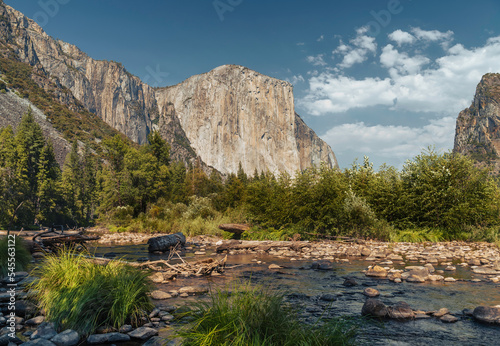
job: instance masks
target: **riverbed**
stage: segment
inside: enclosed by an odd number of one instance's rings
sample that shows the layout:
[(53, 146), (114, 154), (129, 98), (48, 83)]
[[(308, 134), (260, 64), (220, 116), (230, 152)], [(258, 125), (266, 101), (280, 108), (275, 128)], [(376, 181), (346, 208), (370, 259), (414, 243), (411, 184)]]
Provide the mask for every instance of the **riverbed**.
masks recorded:
[[(366, 258), (344, 256), (342, 259), (320, 260), (325, 265), (325, 270), (311, 269), (316, 258), (293, 258), (255, 252), (251, 253), (235, 253), (228, 255), (226, 272), (219, 276), (178, 278), (167, 283), (157, 284), (157, 289), (167, 292), (174, 291), (186, 286), (205, 287), (209, 289), (230, 289), (235, 283), (249, 280), (253, 284), (259, 284), (284, 293), (289, 303), (298, 307), (304, 320), (313, 323), (320, 317), (343, 316), (360, 320), (361, 325), (356, 344), (373, 345), (427, 345), (431, 343), (439, 345), (500, 345), (500, 326), (481, 324), (463, 313), (464, 309), (472, 309), (481, 305), (494, 306), (500, 304), (500, 294), (499, 285), (491, 281), (487, 276), (473, 273), (470, 267), (459, 266), (461, 260), (457, 258), (447, 262), (435, 263), (434, 267), (438, 271), (442, 270), (442, 276), (456, 278), (456, 282), (446, 282), (442, 281), (419, 283), (406, 282), (396, 283), (385, 278), (375, 278), (366, 276), (365, 271), (370, 264), (384, 261), (384, 259), (366, 261)], [(434, 317), (404, 321), (391, 320), (383, 321), (373, 321), (360, 318), (362, 306), (367, 298), (362, 294), (366, 287), (374, 288), (380, 292), (379, 299), (387, 305), (392, 305), (401, 301), (408, 303), (414, 310), (433, 311), (446, 308), (459, 320), (455, 323), (445, 323)], [(146, 244), (125, 244), (115, 245), (97, 244), (91, 249), (98, 256), (121, 258), (137, 261), (147, 260), (166, 259), (168, 254), (148, 254)], [(216, 253), (214, 244), (195, 242), (187, 244), (187, 249), (179, 253), (186, 261), (197, 260), (208, 257), (221, 258), (225, 255)], [(199, 300), (207, 299), (206, 294), (184, 298), (176, 297), (167, 300), (155, 301), (159, 306), (183, 306)], [(404, 260), (394, 263), (391, 267), (403, 269), (406, 265), (420, 265), (411, 261)], [(348, 277), (356, 282), (356, 286), (348, 287), (343, 284)], [(169, 335), (176, 326), (163, 330), (163, 336)], [(457, 267), (452, 273), (444, 270), (451, 264)], [(282, 268), (268, 269), (272, 263)]]

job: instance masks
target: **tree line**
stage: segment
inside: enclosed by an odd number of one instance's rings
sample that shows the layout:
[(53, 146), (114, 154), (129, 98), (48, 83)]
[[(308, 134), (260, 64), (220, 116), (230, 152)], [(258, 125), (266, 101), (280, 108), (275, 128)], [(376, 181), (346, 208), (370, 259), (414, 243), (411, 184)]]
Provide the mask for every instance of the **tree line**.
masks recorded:
[(98, 223), (123, 230), (160, 231), (164, 232), (190, 230), (198, 233), (211, 232), (218, 221), (252, 223), (254, 236), (277, 234), (282, 238), (299, 235), (303, 238), (345, 235), (387, 239), (408, 230), (419, 230), (424, 237), (436, 236), (443, 239), (497, 240), (500, 212), (500, 198), (498, 185), (487, 169), (477, 167), (472, 160), (459, 154), (448, 153), (440, 154), (429, 148), (407, 162), (401, 170), (384, 165), (376, 172), (368, 158), (343, 170), (323, 166), (310, 168), (292, 177), (285, 173), (255, 172), (249, 175), (240, 167), (237, 173), (222, 177), (216, 170), (207, 175), (199, 162), (187, 167), (184, 163), (170, 161), (169, 146), (156, 131), (149, 134), (147, 144), (138, 147), (117, 135), (103, 141), (99, 154), (80, 142), (75, 141), (61, 169), (56, 161), (52, 143), (45, 138), (31, 111), (27, 111), (15, 133), (11, 127), (0, 130), (0, 226), (5, 227), (60, 224), (71, 226), (86, 226)]

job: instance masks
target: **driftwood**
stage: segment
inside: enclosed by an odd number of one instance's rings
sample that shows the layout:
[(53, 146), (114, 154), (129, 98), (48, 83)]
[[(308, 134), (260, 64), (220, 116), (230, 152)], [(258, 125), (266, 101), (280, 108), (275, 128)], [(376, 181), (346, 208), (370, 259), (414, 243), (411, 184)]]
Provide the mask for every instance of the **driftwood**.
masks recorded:
[(293, 250), (297, 251), (303, 248), (312, 245), (307, 241), (251, 241), (232, 240), (224, 242), (215, 249), (218, 253), (226, 251), (235, 250), (242, 250), (240, 249), (249, 250), (260, 250), (267, 251), (272, 248), (289, 248)]
[(35, 250), (51, 251), (61, 247), (66, 246), (78, 244), (82, 245), (86, 242), (100, 239), (99, 235), (90, 237), (83, 234), (84, 230), (82, 227), (81, 229), (68, 231), (65, 234), (64, 231), (57, 231), (53, 229), (49, 229), (34, 236), (30, 239), (26, 239), (26, 242)]
[[(133, 267), (142, 268), (146, 268), (156, 272), (161, 272), (164, 277), (172, 278), (178, 275), (199, 275), (210, 276), (214, 271), (220, 273), (224, 272), (225, 266), (227, 259), (227, 254), (223, 259), (217, 260), (210, 258), (194, 262), (186, 262), (179, 256), (181, 263), (173, 264), (166, 260), (147, 261), (142, 263), (136, 262), (123, 262)], [(113, 259), (97, 258), (90, 258), (94, 263), (101, 265), (105, 265), (112, 261), (118, 261)]]
[(177, 233), (163, 236), (150, 238), (147, 243), (149, 252), (162, 251), (168, 251), (176, 246), (180, 245), (184, 246), (186, 242), (186, 237), (180, 232)]

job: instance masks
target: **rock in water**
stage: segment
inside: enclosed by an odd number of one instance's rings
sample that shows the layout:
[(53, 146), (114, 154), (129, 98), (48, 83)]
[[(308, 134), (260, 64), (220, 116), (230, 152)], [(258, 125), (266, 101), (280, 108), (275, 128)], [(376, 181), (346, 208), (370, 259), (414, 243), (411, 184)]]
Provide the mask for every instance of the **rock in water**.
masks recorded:
[(384, 303), (377, 299), (367, 299), (365, 303), (362, 308), (362, 312), (361, 312), (363, 316), (368, 315), (375, 317), (382, 318), (386, 317), (388, 315), (388, 311), (387, 308)]
[(398, 302), (393, 306), (388, 308), (388, 317), (392, 318), (393, 319), (411, 319), (415, 317), (415, 314), (409, 305), (405, 302)]
[(500, 324), (500, 307), (498, 306), (493, 307), (483, 306), (479, 306), (474, 309), (473, 314), (474, 318), (479, 321), (481, 322), (490, 323)]
[(148, 241), (148, 252), (163, 251), (167, 251), (179, 244), (179, 245), (184, 246), (186, 242), (186, 237), (180, 232), (178, 233), (168, 235), (150, 238)]
[(387, 277), (388, 273), (387, 270), (377, 265), (374, 266), (367, 271), (365, 275), (367, 276), (374, 277)]

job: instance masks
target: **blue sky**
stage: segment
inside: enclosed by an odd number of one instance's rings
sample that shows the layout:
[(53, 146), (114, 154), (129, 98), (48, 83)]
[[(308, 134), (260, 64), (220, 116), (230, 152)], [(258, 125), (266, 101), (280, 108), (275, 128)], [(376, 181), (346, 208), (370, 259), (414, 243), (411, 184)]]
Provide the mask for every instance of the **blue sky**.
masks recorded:
[(128, 70), (154, 86), (175, 85), (192, 75), (206, 72), (222, 64), (240, 64), (267, 75), (293, 82), (296, 102), (296, 112), (334, 149), (341, 167), (348, 167), (356, 157), (361, 160), (367, 154), (377, 167), (384, 162), (399, 167), (430, 144), (443, 151), (452, 149), (455, 123), (458, 112), (469, 105), (482, 75), (488, 72), (500, 72), (500, 4), (497, 0), (455, 1), (399, 0), (320, 1), (276, 0), (175, 0), (141, 1), (133, 0), (4, 0), (10, 5), (39, 22), (49, 35), (76, 45), (95, 59), (106, 59), (122, 62)]

